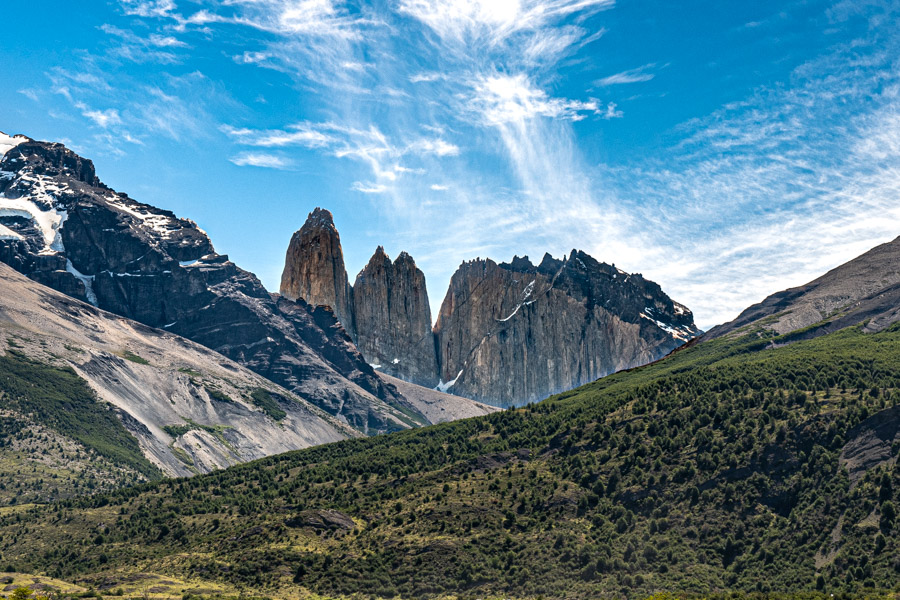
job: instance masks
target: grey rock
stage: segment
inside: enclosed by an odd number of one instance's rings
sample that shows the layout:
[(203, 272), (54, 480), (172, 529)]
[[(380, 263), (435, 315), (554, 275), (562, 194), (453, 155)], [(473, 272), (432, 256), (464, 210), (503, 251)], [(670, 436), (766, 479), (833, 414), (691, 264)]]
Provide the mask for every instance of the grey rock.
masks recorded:
[(380, 245), (363, 270), (357, 275), (353, 288), (353, 317), (356, 328), (356, 345), (368, 362), (378, 365), (378, 370), (395, 377), (427, 387), (435, 387), (438, 382), (438, 369), (431, 315), (424, 274), (417, 267), (412, 257), (403, 251), (393, 263)]
[(569, 257), (559, 261), (546, 254), (538, 267), (524, 257), (500, 265), (488, 259), (464, 262), (452, 278), (435, 327), (438, 342), (442, 387), (458, 395), (501, 406), (520, 405), (569, 389), (614, 372), (654, 361), (699, 334), (690, 311), (672, 300), (653, 282), (597, 261), (584, 252), (573, 250)]

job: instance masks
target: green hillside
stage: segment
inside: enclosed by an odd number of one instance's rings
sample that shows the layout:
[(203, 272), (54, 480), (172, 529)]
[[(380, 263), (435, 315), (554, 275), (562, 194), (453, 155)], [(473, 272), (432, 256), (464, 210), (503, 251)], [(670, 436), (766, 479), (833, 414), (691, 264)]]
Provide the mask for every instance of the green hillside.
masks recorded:
[[(70, 367), (61, 368), (30, 359), (11, 348), (0, 359), (0, 506), (47, 501), (122, 487), (162, 476), (161, 472), (144, 457), (135, 438), (125, 428), (113, 410), (105, 403), (98, 401), (93, 391)], [(10, 338), (9, 345), (17, 343)]]
[(308, 592), (325, 596), (507, 598), (641, 597), (659, 591), (706, 594), (723, 591), (858, 594), (894, 593), (900, 588), (900, 471), (893, 466), (900, 448), (897, 431), (900, 418), (900, 327), (865, 335), (855, 328), (789, 346), (762, 331), (692, 346), (658, 363), (606, 378), (536, 405), (475, 419), (372, 438), (353, 440), (277, 456), (191, 479), (170, 480), (0, 516), (0, 554), (5, 565), (72, 581), (112, 580), (132, 571), (163, 573), (189, 581), (207, 581), (270, 596), (294, 596)]

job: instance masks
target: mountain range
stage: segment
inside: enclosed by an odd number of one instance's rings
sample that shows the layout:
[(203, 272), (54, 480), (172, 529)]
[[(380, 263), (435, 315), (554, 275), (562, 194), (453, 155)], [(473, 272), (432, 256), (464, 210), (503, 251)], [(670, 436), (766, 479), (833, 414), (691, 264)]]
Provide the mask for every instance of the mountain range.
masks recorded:
[[(671, 300), (657, 285), (576, 251), (562, 259), (463, 262), (432, 325), (424, 275), (407, 253), (392, 261), (380, 246), (351, 287), (332, 215), (317, 208), (289, 244), (280, 295), (267, 292), (257, 278), (218, 254), (197, 224), (113, 191), (99, 181), (91, 163), (58, 144), (0, 136), (0, 489), (0, 558), (10, 583), (26, 576), (44, 586), (138, 597), (201, 596), (295, 598), (550, 598), (738, 595), (793, 598), (892, 597), (900, 585), (900, 466), (900, 239), (879, 246), (803, 286), (779, 292), (701, 335), (688, 308)], [(522, 406), (500, 410), (478, 401)]]
[(280, 291), (283, 297), (331, 308), (362, 354), (373, 367), (392, 376), (498, 406), (520, 406), (572, 388), (611, 373), (654, 361), (699, 335), (690, 309), (670, 299), (659, 286), (637, 274), (630, 274), (575, 250), (561, 260), (545, 255), (538, 266), (523, 256), (504, 264), (481, 258), (463, 263), (452, 278), (433, 328), (425, 276), (406, 251), (392, 261), (380, 245), (351, 286), (347, 277), (340, 237), (330, 212), (317, 207), (289, 242)]
[[(396, 598), (503, 597), (508, 598), (641, 597), (667, 590), (684, 598), (729, 593), (748, 597), (890, 597), (900, 583), (898, 529), (900, 425), (900, 317), (881, 310), (876, 327), (861, 298), (888, 298), (892, 285), (873, 264), (895, 265), (900, 258), (900, 239), (840, 267), (859, 275), (860, 290), (829, 304), (826, 318), (816, 323), (788, 322), (790, 315), (840, 292), (826, 282), (800, 288), (787, 307), (774, 296), (748, 314), (650, 365), (623, 371), (527, 407), (390, 435), (355, 439), (275, 456), (188, 479), (172, 480), (0, 514), (0, 553), (15, 571), (40, 573), (87, 587), (138, 594), (141, 577), (181, 582), (184, 594)], [(826, 331), (825, 322), (835, 315), (857, 314), (842, 330)]]

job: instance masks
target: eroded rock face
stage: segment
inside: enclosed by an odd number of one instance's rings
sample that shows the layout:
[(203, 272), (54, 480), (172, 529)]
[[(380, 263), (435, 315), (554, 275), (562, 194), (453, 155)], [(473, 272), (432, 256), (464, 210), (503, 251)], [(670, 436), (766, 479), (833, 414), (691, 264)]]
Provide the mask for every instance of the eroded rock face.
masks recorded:
[(424, 386), (433, 387), (438, 384), (438, 369), (430, 309), (424, 274), (417, 267), (412, 257), (403, 251), (393, 263), (380, 245), (365, 268), (358, 274), (353, 287), (353, 318), (356, 325), (356, 344), (363, 356), (379, 370), (392, 376)]
[(329, 306), (347, 331), (352, 335), (354, 328), (352, 309), (352, 294), (347, 275), (339, 235), (330, 212), (317, 207), (308, 217), (303, 227), (293, 235), (287, 251), (280, 289), (281, 295), (291, 300), (301, 299), (314, 306)]
[[(670, 299), (657, 284), (598, 261), (583, 252), (573, 250), (570, 256), (558, 261), (547, 254), (537, 267), (526, 256), (500, 265), (488, 259), (464, 263), (454, 275), (433, 330), (424, 275), (405, 251), (393, 262), (380, 246), (357, 278), (350, 294), (353, 329), (349, 332), (363, 356), (375, 368), (394, 377), (497, 406), (521, 405), (570, 389), (616, 371), (654, 361), (698, 335), (690, 310)], [(300, 282), (308, 300), (328, 304), (325, 293), (343, 289), (343, 257), (330, 213), (317, 208), (291, 242), (283, 281)]]
[[(191, 221), (117, 193), (99, 182), (90, 161), (77, 156), (62, 145), (27, 140), (8, 150), (0, 159), (0, 260), (35, 280), (114, 313), (192, 339), (252, 369), (366, 433), (385, 432), (428, 423), (399, 393), (381, 380), (357, 350), (330, 311), (270, 295), (256, 277), (215, 252), (208, 236)], [(316, 235), (322, 252), (341, 248), (336, 233), (332, 241), (325, 231), (330, 215), (320, 214), (322, 223)]]
[(459, 395), (502, 406), (519, 405), (538, 400), (620, 370), (654, 361), (698, 334), (691, 312), (665, 295), (657, 284), (597, 261), (581, 251), (574, 251), (564, 260), (555, 260), (547, 254), (537, 267), (525, 257), (501, 264), (479, 259), (464, 263), (452, 278), (435, 327), (443, 388)]

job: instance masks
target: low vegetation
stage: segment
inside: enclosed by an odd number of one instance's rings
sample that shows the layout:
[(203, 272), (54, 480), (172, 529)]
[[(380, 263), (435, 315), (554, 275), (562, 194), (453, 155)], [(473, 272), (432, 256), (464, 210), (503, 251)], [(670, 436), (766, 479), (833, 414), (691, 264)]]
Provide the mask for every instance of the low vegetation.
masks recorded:
[(609, 377), (535, 405), (449, 424), (338, 443), (272, 457), (194, 478), (162, 481), (93, 497), (71, 499), (0, 516), (0, 554), (17, 569), (72, 580), (106, 572), (150, 571), (270, 596), (391, 597), (524, 598), (643, 597), (666, 590), (683, 597), (758, 598), (895, 597), (900, 585), (900, 470), (889, 460), (873, 458), (850, 473), (841, 454), (865, 424), (900, 422), (900, 327), (868, 336), (855, 329), (774, 348), (772, 333), (756, 331), (687, 348), (658, 363)]

